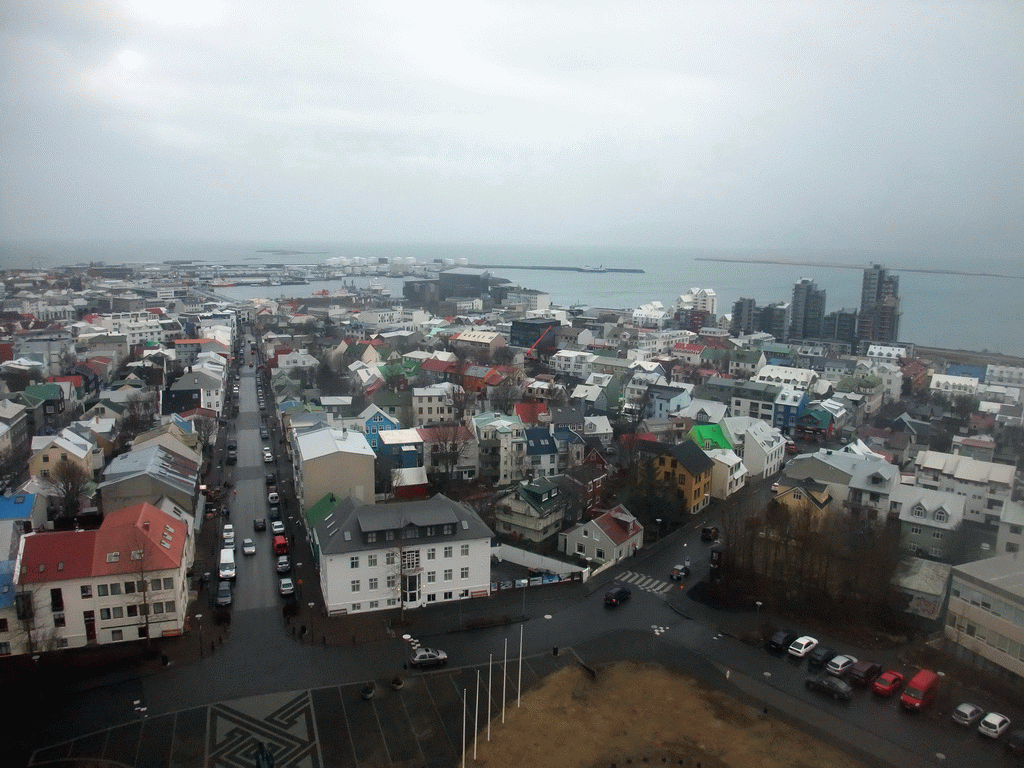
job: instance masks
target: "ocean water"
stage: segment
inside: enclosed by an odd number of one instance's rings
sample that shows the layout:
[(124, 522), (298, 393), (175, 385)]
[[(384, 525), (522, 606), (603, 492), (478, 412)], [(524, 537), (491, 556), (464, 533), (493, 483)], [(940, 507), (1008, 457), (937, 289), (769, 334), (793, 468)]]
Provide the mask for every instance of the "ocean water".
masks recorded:
[[(719, 314), (728, 313), (735, 299), (748, 296), (760, 304), (791, 300), (793, 282), (808, 277), (827, 291), (827, 311), (859, 305), (863, 266), (879, 262), (899, 275), (902, 307), (901, 340), (928, 346), (991, 351), (1024, 357), (1024, 264), (1019, 259), (998, 255), (974, 257), (823, 251), (723, 251), (677, 248), (590, 246), (506, 246), (459, 244), (378, 244), (305, 242), (230, 243), (157, 242), (75, 243), (0, 243), (0, 268), (28, 268), (101, 261), (111, 264), (192, 260), (213, 263), (257, 265), (263, 263), (318, 264), (331, 257), (413, 257), (422, 262), (437, 259), (466, 259), (473, 264), (494, 264), (493, 273), (519, 284), (549, 292), (555, 304), (631, 308), (655, 299), (669, 305), (691, 287), (713, 288), (719, 296)], [(221, 289), (221, 293), (237, 298), (304, 296), (321, 289), (336, 290), (341, 283), (331, 282), (297, 286)], [(543, 265), (627, 267), (644, 269), (643, 274), (557, 272), (515, 269), (513, 265)], [(700, 257), (773, 259), (852, 265), (858, 268), (697, 261)], [(965, 276), (900, 271), (900, 267), (990, 272), (1008, 277)], [(401, 280), (385, 280), (396, 295), (401, 294)], [(257, 253), (268, 248), (302, 252), (277, 254)], [(369, 281), (351, 277), (360, 285)]]

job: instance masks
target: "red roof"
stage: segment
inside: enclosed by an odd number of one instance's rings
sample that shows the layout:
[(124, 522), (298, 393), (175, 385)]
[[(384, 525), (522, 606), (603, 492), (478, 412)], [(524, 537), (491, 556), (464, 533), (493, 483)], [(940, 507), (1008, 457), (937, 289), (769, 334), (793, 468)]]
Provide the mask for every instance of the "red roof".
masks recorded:
[(520, 418), (524, 424), (536, 424), (539, 420), (539, 416), (548, 412), (547, 402), (522, 402), (515, 405), (515, 412)]
[(435, 358), (431, 358), (424, 361), (420, 367), (420, 371), (428, 371), (440, 373), (445, 373), (452, 369), (457, 364), (453, 361), (445, 361)]
[[(603, 530), (616, 545), (621, 545), (642, 530), (639, 524), (625, 508), (620, 505), (596, 517), (592, 520)], [(629, 519), (623, 519), (623, 515), (629, 515)]]
[[(188, 524), (146, 502), (107, 514), (99, 530), (32, 533), (24, 537), (19, 582), (24, 584), (83, 579), (99, 576), (138, 574), (141, 562), (147, 572), (178, 569), (181, 564), (188, 535)], [(133, 553), (142, 552), (142, 560), (133, 559)]]
[(678, 343), (673, 346), (676, 351), (689, 352), (700, 354), (706, 347), (705, 345), (684, 343)]
[(98, 531), (69, 531), (34, 533), (24, 536), (20, 561), (20, 571), (16, 578), (20, 584), (28, 584), (59, 580), (83, 579), (92, 576), (93, 554)]

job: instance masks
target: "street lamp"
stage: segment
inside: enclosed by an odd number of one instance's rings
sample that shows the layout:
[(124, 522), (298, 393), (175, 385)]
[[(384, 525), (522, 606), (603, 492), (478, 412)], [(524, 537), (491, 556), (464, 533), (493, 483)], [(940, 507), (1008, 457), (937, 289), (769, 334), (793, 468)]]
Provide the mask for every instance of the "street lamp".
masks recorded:
[(656, 541), (660, 540), (660, 536), (662, 520), (661, 518), (656, 518), (657, 527), (656, 536)]
[(195, 616), (198, 626), (199, 631), (200, 655), (201, 659), (203, 656), (203, 643), (202, 620), (202, 613), (197, 613)]
[(760, 627), (759, 620), (759, 612), (762, 605), (762, 601), (756, 601), (755, 604), (756, 608), (755, 617), (755, 631), (759, 631)]

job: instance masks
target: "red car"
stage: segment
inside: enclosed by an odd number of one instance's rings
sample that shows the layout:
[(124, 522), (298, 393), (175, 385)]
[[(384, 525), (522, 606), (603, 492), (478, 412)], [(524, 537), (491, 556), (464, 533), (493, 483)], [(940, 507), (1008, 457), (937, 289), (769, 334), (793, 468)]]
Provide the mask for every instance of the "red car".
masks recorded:
[(874, 693), (880, 696), (887, 697), (896, 693), (903, 685), (905, 681), (905, 676), (898, 672), (890, 670), (885, 672), (876, 679), (872, 686)]

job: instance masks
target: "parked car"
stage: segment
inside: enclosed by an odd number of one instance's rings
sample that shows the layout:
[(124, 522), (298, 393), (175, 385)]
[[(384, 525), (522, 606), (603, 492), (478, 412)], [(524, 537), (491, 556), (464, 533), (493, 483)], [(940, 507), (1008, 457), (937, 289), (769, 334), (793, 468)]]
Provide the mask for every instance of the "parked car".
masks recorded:
[(993, 738), (999, 738), (1005, 731), (1009, 729), (1010, 723), (1009, 718), (1004, 715), (994, 712), (990, 712), (981, 720), (978, 726), (978, 731), (983, 735)]
[(410, 659), (410, 666), (417, 668), (422, 668), (434, 666), (442, 666), (446, 664), (448, 660), (448, 656), (443, 650), (427, 648), (420, 648), (413, 653)]
[(232, 594), (231, 583), (228, 581), (221, 581), (218, 586), (216, 598), (216, 605), (220, 607), (229, 606), (232, 602)]
[(268, 487), (276, 484), (276, 473), (272, 472), (268, 472), (265, 476), (265, 483)]
[(236, 450), (229, 450), (227, 454), (226, 460), (226, 464), (230, 466), (232, 465), (236, 465), (238, 456)]
[(273, 463), (274, 459), (273, 455), (268, 449), (263, 452), (263, 461), (266, 463)]
[(720, 532), (718, 528), (714, 526), (704, 526), (701, 531), (701, 541), (710, 542), (716, 541), (719, 537)]
[(271, 530), (274, 535), (284, 535), (285, 531), (285, 527), (282, 521), (277, 519), (271, 521)]
[(278, 493), (275, 491), (271, 491), (273, 492), (268, 493), (268, 502), (271, 504), (275, 504), (279, 503), (280, 498)]
[(953, 721), (964, 726), (969, 727), (975, 724), (984, 715), (984, 711), (979, 706), (966, 702), (958, 705), (952, 714)]
[(779, 653), (786, 652), (790, 646), (799, 637), (796, 633), (790, 630), (778, 630), (770, 637), (767, 643), (768, 650)]
[(279, 574), (288, 573), (291, 569), (291, 563), (288, 555), (282, 555), (277, 558), (276, 565), (276, 569)]
[(893, 695), (901, 688), (905, 681), (904, 675), (891, 669), (882, 673), (874, 682), (872, 686), (873, 692), (879, 696), (886, 697)]
[(295, 588), (293, 580), (289, 577), (284, 577), (279, 580), (279, 591), (282, 596), (288, 596), (294, 594)]
[(805, 678), (805, 684), (806, 688), (828, 695), (837, 700), (849, 701), (852, 697), (852, 687), (844, 681), (831, 675), (818, 675)]
[(232, 548), (235, 546), (235, 536), (233, 526), (232, 524), (225, 524), (223, 528), (223, 541), (225, 547)]
[(262, 439), (267, 439), (269, 438), (269, 434), (268, 430), (265, 426), (260, 428), (260, 435)]
[(237, 441), (233, 440), (229, 440), (227, 443), (227, 448), (230, 450), (237, 450)]
[(267, 526), (265, 518), (256, 518), (253, 522), (254, 531), (258, 532), (265, 531)]
[(818, 668), (823, 667), (837, 655), (839, 652), (829, 646), (819, 645), (808, 654), (807, 661), (809, 668)]
[(631, 589), (621, 586), (614, 586), (606, 592), (603, 603), (607, 606), (617, 606), (629, 600), (631, 596)]
[(849, 670), (849, 679), (851, 683), (866, 687), (871, 685), (878, 677), (882, 671), (882, 667), (874, 662), (865, 660), (859, 661)]
[(908, 681), (900, 699), (901, 705), (906, 709), (912, 711), (919, 711), (928, 707), (938, 694), (939, 678), (936, 672), (926, 669), (921, 669)]
[(271, 520), (275, 520), (280, 519), (280, 509), (279, 505), (270, 505), (269, 510), (269, 516)]
[(789, 656), (802, 659), (817, 647), (819, 643), (817, 639), (806, 635), (798, 638), (792, 642), (788, 649)]
[(242, 550), (244, 555), (255, 555), (256, 549), (254, 541), (250, 537), (243, 540)]
[(826, 670), (829, 674), (841, 677), (847, 674), (858, 661), (856, 657), (844, 654), (835, 657), (826, 665)]

